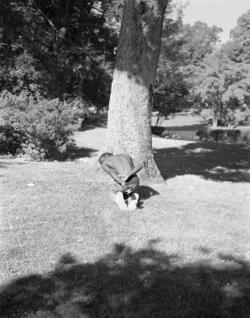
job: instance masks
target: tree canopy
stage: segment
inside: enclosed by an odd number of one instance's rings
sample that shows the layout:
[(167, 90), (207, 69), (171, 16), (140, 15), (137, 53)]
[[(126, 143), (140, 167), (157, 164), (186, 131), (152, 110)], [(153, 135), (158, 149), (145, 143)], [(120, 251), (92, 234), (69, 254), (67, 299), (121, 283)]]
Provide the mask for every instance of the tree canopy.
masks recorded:
[(88, 1), (74, 0), (38, 1), (34, 0), (24, 1), (10, 1), (5, 0), (0, 2), (0, 21), (2, 26), (0, 30), (1, 63), (0, 74), (1, 87), (17, 93), (24, 89), (32, 92), (38, 89), (44, 95), (62, 98), (67, 95), (80, 96), (82, 95), (96, 103), (107, 103), (109, 92), (107, 82), (111, 82), (112, 65), (114, 61), (114, 49), (117, 43), (117, 32), (110, 27), (108, 23), (110, 1)]
[[(0, 8), (0, 130), (7, 132), (8, 137), (0, 135), (0, 144), (9, 138), (9, 134), (14, 128), (15, 134), (20, 133), (20, 141), (28, 131), (15, 131), (16, 127), (21, 127), (17, 122), (13, 123), (13, 118), (18, 121), (26, 111), (30, 111), (34, 122), (39, 122), (41, 114), (59, 119), (60, 109), (66, 114), (69, 122), (73, 120), (75, 127), (83, 120), (91, 107), (95, 109), (108, 106), (120, 32), (121, 20), (124, 9), (124, 0), (46, 0), (42, 1), (34, 0), (1, 0)], [(184, 6), (172, 0), (168, 4), (163, 20), (161, 35), (162, 42), (156, 78), (147, 89), (154, 107), (166, 115), (187, 108), (193, 108), (200, 112), (204, 111), (225, 125), (238, 123), (250, 114), (250, 73), (250, 10), (240, 16), (235, 27), (231, 31), (229, 42), (221, 44), (219, 40), (220, 28), (216, 26), (210, 26), (199, 20), (192, 25), (183, 23)], [(137, 1), (142, 15), (151, 0)], [(37, 145), (42, 143), (26, 138), (26, 143), (30, 142)], [(52, 130), (52, 119), (48, 127), (43, 127), (44, 131)], [(61, 140), (61, 136), (57, 136), (53, 133), (49, 138)], [(140, 63), (139, 68), (144, 67), (148, 63)], [(64, 127), (65, 117), (60, 125)], [(58, 144), (55, 140), (48, 143)], [(22, 129), (29, 126), (24, 123)], [(79, 116), (79, 120), (75, 120), (75, 116)], [(64, 111), (66, 107), (70, 112)], [(16, 114), (17, 108), (20, 116)], [(136, 45), (140, 48), (139, 41)]]
[(225, 125), (232, 124), (237, 124), (243, 119), (250, 114), (250, 54), (250, 9), (247, 13), (242, 15), (238, 20), (237, 25), (231, 32), (231, 39), (217, 50), (208, 56), (200, 67), (195, 70), (193, 78), (195, 84), (192, 89), (192, 93), (198, 102), (199, 109), (206, 108), (211, 110), (214, 117)]
[[(162, 105), (159, 106), (160, 103), (159, 98), (156, 98), (156, 107), (160, 109), (163, 113), (168, 114), (171, 112), (180, 110), (182, 108), (188, 107), (189, 103), (188, 98), (190, 90), (193, 86), (193, 70), (200, 65), (204, 61), (205, 57), (213, 52), (218, 41), (221, 29), (215, 26), (210, 27), (205, 23), (201, 22), (197, 22), (193, 25), (183, 24), (182, 19), (183, 12), (181, 7), (179, 7), (177, 18), (173, 21), (168, 22), (165, 26), (168, 31), (167, 36), (163, 38), (162, 53), (160, 59), (156, 88), (156, 92), (161, 96)], [(173, 26), (169, 29), (169, 25)]]
[(156, 90), (162, 98), (156, 98), (156, 107), (166, 114), (185, 108), (192, 107), (200, 111), (206, 110), (207, 114), (224, 125), (231, 124), (237, 124), (243, 118), (249, 115), (249, 110), (250, 106), (249, 99), (249, 82), (250, 78), (249, 73), (250, 31), (249, 27), (250, 23), (250, 10), (239, 18), (236, 26), (231, 32), (231, 40), (223, 44), (219, 44), (219, 35), (222, 30), (216, 26), (209, 27), (206, 23), (198, 21), (192, 25), (183, 25), (181, 15), (173, 33), (163, 40), (163, 44), (162, 53), (159, 66)]

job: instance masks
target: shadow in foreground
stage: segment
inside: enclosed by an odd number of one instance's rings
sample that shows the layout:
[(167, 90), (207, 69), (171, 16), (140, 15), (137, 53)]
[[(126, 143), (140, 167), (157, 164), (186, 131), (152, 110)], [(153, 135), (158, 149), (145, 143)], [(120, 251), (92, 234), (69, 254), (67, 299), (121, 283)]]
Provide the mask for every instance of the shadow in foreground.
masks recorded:
[(228, 266), (214, 268), (203, 263), (177, 266), (178, 255), (167, 255), (157, 251), (149, 244), (148, 248), (133, 252), (130, 248), (120, 245), (115, 247), (113, 252), (95, 263), (89, 264), (80, 264), (70, 254), (64, 255), (58, 263), (54, 271), (44, 275), (33, 275), (14, 280), (0, 289), (0, 307), (1, 317), (52, 318), (61, 317), (66, 318), (87, 318), (100, 317), (129, 318), (133, 317), (144, 318), (185, 318), (243, 318), (250, 316), (250, 265), (244, 261), (235, 259), (230, 256), (223, 255), (223, 259)]
[(155, 150), (154, 154), (156, 162), (164, 179), (167, 179), (187, 174), (199, 175), (207, 179), (218, 181), (243, 182), (250, 182), (250, 146), (242, 144), (229, 144), (209, 142), (205, 143), (191, 143), (179, 148), (167, 148)]

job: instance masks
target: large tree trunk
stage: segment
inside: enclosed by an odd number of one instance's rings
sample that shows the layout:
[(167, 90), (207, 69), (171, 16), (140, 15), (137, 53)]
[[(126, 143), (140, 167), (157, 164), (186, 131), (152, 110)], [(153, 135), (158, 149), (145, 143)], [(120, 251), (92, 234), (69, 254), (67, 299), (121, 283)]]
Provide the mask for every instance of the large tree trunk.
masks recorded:
[(120, 39), (117, 53), (116, 66), (114, 71), (111, 92), (108, 117), (108, 132), (107, 137), (108, 149), (114, 153), (128, 152), (137, 162), (143, 164), (143, 171), (146, 176), (151, 179), (160, 179), (160, 174), (153, 157), (152, 146), (151, 121), (151, 115), (152, 107), (151, 102), (152, 90), (155, 79), (160, 51), (162, 27), (167, 0), (147, 0), (143, 1), (135, 0), (125, 0), (125, 4), (124, 9), (120, 34)]

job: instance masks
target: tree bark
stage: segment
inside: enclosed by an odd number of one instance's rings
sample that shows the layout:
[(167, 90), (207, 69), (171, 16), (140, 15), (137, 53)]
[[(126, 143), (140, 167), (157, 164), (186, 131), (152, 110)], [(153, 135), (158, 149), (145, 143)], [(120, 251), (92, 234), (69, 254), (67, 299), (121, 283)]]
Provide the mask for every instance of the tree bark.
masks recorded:
[(162, 27), (164, 15), (168, 0), (147, 0), (143, 1), (135, 0), (125, 0), (124, 10), (122, 20), (120, 35), (120, 39), (117, 52), (116, 65), (114, 72), (109, 106), (107, 140), (108, 150), (116, 153), (127, 152), (138, 162), (144, 166), (143, 172), (146, 177), (152, 179), (157, 180), (161, 179), (160, 173), (154, 161), (152, 149), (151, 118), (152, 107), (151, 103), (152, 91), (154, 84), (158, 64), (161, 42)]

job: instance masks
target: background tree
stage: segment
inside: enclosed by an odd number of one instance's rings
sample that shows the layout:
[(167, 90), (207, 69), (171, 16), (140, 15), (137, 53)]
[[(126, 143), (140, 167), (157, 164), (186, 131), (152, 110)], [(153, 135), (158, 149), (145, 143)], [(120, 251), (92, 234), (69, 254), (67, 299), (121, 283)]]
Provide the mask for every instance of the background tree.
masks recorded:
[(182, 21), (183, 13), (183, 5), (176, 4), (171, 2), (167, 7), (163, 26), (161, 51), (154, 90), (153, 105), (155, 109), (159, 110), (161, 114), (167, 115), (171, 112), (175, 112), (177, 108), (176, 105), (176, 95), (185, 95), (186, 91), (181, 74), (179, 73), (180, 59), (180, 43), (178, 40), (178, 35), (183, 25)]
[(104, 105), (108, 102), (114, 58), (114, 49), (117, 43), (117, 33), (112, 30), (107, 23), (108, 6), (111, 1), (87, 1), (75, 0), (71, 1), (59, 0), (53, 1), (49, 0), (43, 1), (5, 1), (0, 2), (0, 17), (1, 59), (0, 80), (3, 88), (19, 94), (23, 89), (32, 92), (39, 90), (42, 94), (52, 98), (57, 97), (63, 99), (67, 96), (74, 97), (82, 97), (96, 104)]
[(250, 61), (249, 57), (250, 47), (250, 10), (239, 18), (236, 27), (231, 31), (230, 35), (231, 39), (215, 52), (205, 59), (204, 62), (194, 69), (192, 69), (193, 75), (193, 83), (195, 84), (192, 89), (193, 98), (196, 100), (198, 109), (202, 111), (203, 109), (210, 110), (209, 114), (221, 125), (226, 126), (230, 124), (237, 125), (246, 117), (250, 115)]
[(199, 65), (204, 59), (206, 55), (211, 54), (214, 50), (216, 44), (219, 40), (219, 33), (223, 30), (216, 26), (209, 27), (206, 23), (200, 21), (196, 21), (193, 25), (187, 25), (189, 24), (184, 25), (180, 32), (180, 40), (182, 40), (181, 51), (180, 53), (184, 64), (187, 65), (193, 64), (194, 65)]
[(247, 63), (245, 64), (250, 64), (250, 10), (247, 11), (247, 12), (241, 15), (237, 21), (237, 26), (233, 29), (232, 29), (230, 33), (230, 37), (229, 46), (231, 43), (232, 47), (231, 52), (225, 52), (230, 58), (232, 60), (236, 62)]
[(245, 67), (245, 64), (240, 63), (226, 62), (226, 63), (220, 60), (213, 55), (209, 57), (196, 75), (196, 80), (192, 91), (198, 103), (198, 107), (201, 111), (205, 109), (210, 110), (209, 116), (214, 118), (219, 125), (227, 126), (231, 124), (237, 125), (239, 119), (240, 111), (244, 113), (248, 111), (248, 107), (250, 99), (250, 69)]
[[(0, 4), (0, 81), (1, 88), (0, 97), (0, 147), (13, 154), (17, 151), (37, 160), (44, 159), (59, 150), (65, 149), (65, 144), (75, 130), (79, 128), (82, 120), (92, 104), (98, 107), (106, 106), (108, 102), (114, 58), (114, 52), (117, 42), (117, 30), (110, 28), (108, 17), (109, 8), (111, 1), (55, 0), (38, 1), (34, 0), (23, 1), (15, 0), (11, 1), (2, 0)], [(11, 147), (12, 141), (16, 146)]]
[(179, 7), (177, 17), (172, 26), (171, 33), (169, 33), (169, 23), (166, 24), (167, 32), (165, 37), (163, 37), (162, 53), (161, 54), (155, 90), (156, 92), (155, 107), (160, 110), (163, 114), (167, 115), (172, 112), (180, 111), (181, 109), (191, 107), (189, 92), (193, 86), (194, 78), (193, 80), (194, 69), (202, 63), (207, 55), (213, 52), (219, 39), (219, 34), (222, 30), (215, 26), (210, 27), (205, 23), (201, 22), (197, 22), (193, 25), (185, 24), (182, 23), (183, 8)]
[(127, 152), (137, 161), (143, 164), (144, 172), (147, 177), (156, 178), (160, 177), (159, 171), (154, 161), (152, 150), (151, 121), (151, 106), (152, 90), (154, 85), (160, 51), (162, 29), (165, 11), (168, 1), (160, 0), (150, 0), (144, 1), (130, 0), (126, 0), (123, 13), (119, 43), (112, 85), (108, 117), (108, 139), (107, 137), (108, 148), (115, 153), (123, 152)]

